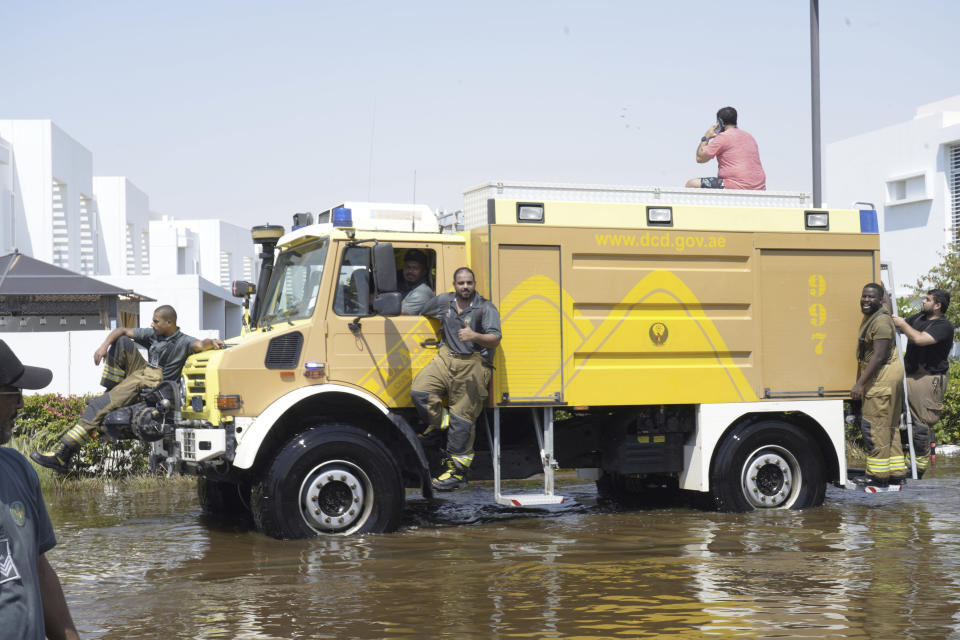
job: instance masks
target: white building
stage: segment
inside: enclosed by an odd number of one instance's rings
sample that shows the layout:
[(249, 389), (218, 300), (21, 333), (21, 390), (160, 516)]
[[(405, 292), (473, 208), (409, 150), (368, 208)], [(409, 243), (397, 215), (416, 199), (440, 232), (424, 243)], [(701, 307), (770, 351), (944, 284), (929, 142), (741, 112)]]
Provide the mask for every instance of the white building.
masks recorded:
[(119, 177), (93, 177), (93, 186), (100, 225), (98, 246), (102, 249), (97, 256), (98, 260), (93, 275), (148, 275), (150, 271), (150, 241), (149, 232), (150, 216), (148, 196), (126, 178)]
[(14, 196), (13, 185), (13, 171), (12, 148), (9, 142), (0, 137), (0, 255), (5, 255), (11, 253), (16, 245), (14, 233), (16, 229), (15, 224), (13, 201)]
[(92, 153), (48, 120), (0, 120), (0, 135), (9, 145), (12, 169), (9, 178), (8, 215), (3, 222), (5, 241), (25, 254), (48, 263), (82, 273), (95, 254), (95, 220), (92, 165)]
[[(230, 282), (235, 279), (256, 280), (255, 249), (248, 230), (217, 220), (180, 221), (151, 212), (148, 195), (124, 176), (101, 177), (93, 175), (93, 154), (49, 120), (0, 120), (0, 256), (16, 249), (27, 256), (120, 286), (140, 291), (177, 308), (182, 326), (196, 331), (217, 330), (225, 337), (239, 332), (240, 300), (230, 295)], [(141, 309), (141, 324), (153, 314), (152, 302)]]
[(157, 275), (196, 274), (229, 290), (232, 280), (244, 279), (253, 282), (256, 274), (255, 249), (249, 229), (214, 219), (181, 220), (163, 216), (158, 219), (151, 220), (149, 232), (151, 240), (151, 273)]
[(847, 207), (858, 201), (872, 202), (877, 207), (880, 229), (881, 258), (893, 263), (898, 295), (910, 293), (914, 284), (938, 262), (938, 252), (959, 236), (960, 228), (960, 95), (951, 98), (919, 107), (913, 119), (827, 145), (825, 164), (825, 200), (835, 207)]

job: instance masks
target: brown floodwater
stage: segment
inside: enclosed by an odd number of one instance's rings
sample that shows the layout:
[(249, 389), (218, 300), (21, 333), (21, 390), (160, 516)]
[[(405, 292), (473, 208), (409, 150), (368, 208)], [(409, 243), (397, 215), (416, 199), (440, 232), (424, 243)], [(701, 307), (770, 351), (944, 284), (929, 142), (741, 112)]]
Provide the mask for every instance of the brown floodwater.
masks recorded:
[(515, 510), (491, 505), (492, 485), (480, 482), (431, 504), (411, 493), (401, 530), (394, 534), (279, 542), (260, 535), (244, 519), (224, 523), (203, 516), (190, 487), (106, 490), (102, 495), (81, 500), (68, 493), (48, 498), (60, 545), (48, 555), (58, 571), (82, 637), (119, 639), (194, 638), (264, 639), (445, 637), (512, 638), (922, 638), (960, 638), (960, 458), (940, 457), (933, 477), (911, 483), (903, 492), (872, 495), (830, 487), (824, 507), (809, 510), (719, 514), (685, 507), (622, 509), (597, 504), (593, 485), (564, 472), (557, 482), (568, 503), (549, 510)]

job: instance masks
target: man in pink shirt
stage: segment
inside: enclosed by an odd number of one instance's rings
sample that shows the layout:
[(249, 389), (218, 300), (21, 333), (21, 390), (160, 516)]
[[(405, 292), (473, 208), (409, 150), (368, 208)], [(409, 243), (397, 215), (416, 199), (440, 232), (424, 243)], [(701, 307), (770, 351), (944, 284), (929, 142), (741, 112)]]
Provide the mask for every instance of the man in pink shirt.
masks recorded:
[(732, 107), (721, 108), (717, 113), (717, 123), (711, 126), (701, 140), (696, 152), (697, 163), (705, 163), (716, 157), (718, 164), (718, 177), (695, 178), (687, 181), (685, 186), (689, 188), (701, 188), (765, 190), (765, 174), (760, 162), (757, 143), (751, 135), (737, 127), (737, 111)]

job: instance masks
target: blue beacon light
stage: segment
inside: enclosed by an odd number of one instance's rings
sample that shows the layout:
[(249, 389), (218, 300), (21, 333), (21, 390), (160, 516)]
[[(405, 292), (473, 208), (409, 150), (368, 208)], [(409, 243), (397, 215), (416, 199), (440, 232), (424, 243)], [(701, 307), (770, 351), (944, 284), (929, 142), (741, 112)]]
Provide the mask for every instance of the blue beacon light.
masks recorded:
[(332, 217), (332, 226), (339, 228), (348, 228), (353, 227), (352, 214), (351, 209), (344, 207), (338, 207), (333, 210)]

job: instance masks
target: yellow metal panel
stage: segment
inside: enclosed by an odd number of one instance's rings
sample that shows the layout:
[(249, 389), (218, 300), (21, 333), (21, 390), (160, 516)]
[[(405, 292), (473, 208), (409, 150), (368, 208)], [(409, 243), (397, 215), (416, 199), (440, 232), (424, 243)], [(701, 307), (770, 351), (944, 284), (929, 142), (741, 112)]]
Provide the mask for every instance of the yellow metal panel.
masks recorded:
[(500, 346), (500, 362), (509, 362), (509, 367), (500, 368), (495, 376), (494, 400), (499, 402), (505, 392), (514, 400), (539, 398), (548, 400), (562, 393), (560, 251), (558, 246), (501, 246), (498, 255), (501, 324), (504, 337)]

